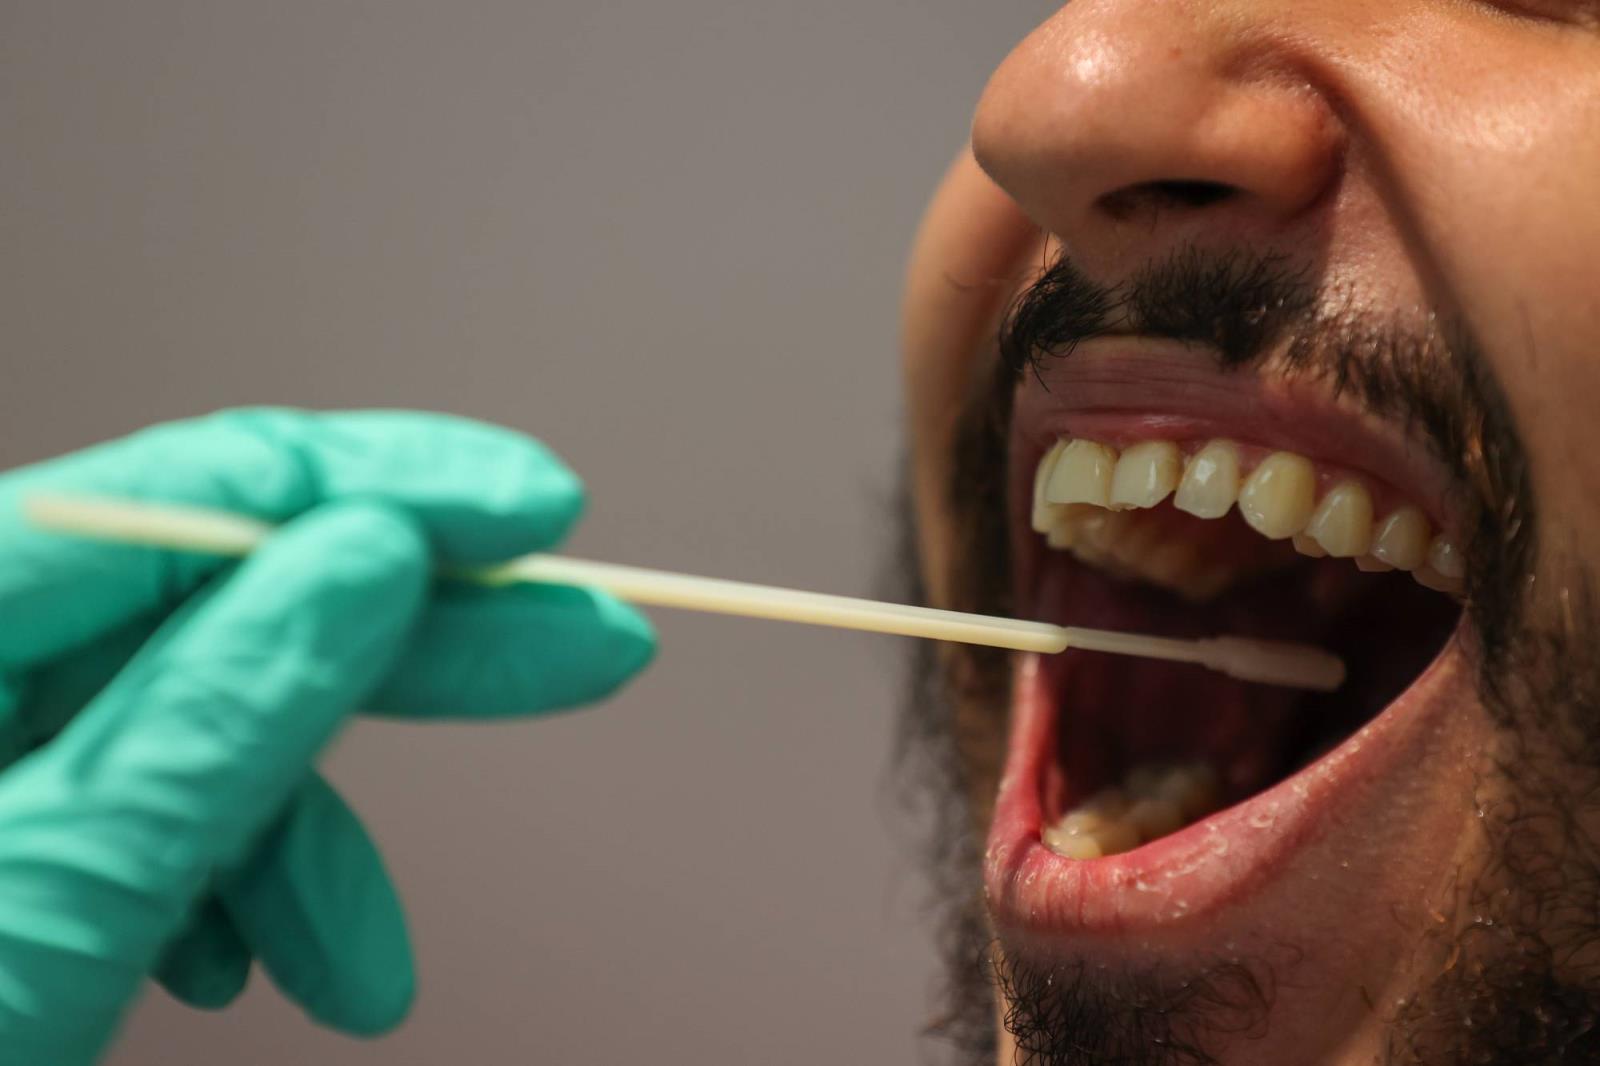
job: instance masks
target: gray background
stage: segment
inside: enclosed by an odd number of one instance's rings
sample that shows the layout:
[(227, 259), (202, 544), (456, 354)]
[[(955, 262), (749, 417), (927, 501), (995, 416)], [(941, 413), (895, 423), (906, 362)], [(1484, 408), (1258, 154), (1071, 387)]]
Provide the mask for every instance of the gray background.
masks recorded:
[[(845, 592), (870, 593), (885, 555), (897, 436), (896, 297), (904, 254), (923, 201), (957, 144), (987, 72), (1050, 4), (961, 0), (542, 0), (520, 4), (0, 3), (0, 466), (16, 465), (163, 420), (236, 404), (426, 407), (523, 427), (553, 443), (590, 482), (593, 506), (572, 550), (597, 557)], [(421, 974), (416, 1012), (395, 1036), (367, 1044), (313, 1029), (256, 974), (242, 1004), (217, 1016), (191, 1012), (150, 991), (110, 1057), (113, 1064), (765, 1062), (912, 1061), (933, 972), (916, 865), (885, 788), (900, 648), (892, 642), (776, 625), (658, 614), (664, 650), (654, 669), (618, 700), (584, 714), (501, 726), (356, 725), (327, 761), (330, 773), (375, 831), (408, 902)]]

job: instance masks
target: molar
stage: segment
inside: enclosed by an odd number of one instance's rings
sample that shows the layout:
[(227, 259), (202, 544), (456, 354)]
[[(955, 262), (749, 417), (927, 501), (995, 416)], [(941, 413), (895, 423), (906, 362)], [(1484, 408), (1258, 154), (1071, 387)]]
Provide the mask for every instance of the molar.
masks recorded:
[(1188, 820), (1198, 819), (1216, 809), (1218, 802), (1219, 783), (1216, 771), (1207, 763), (1197, 763), (1192, 765), (1175, 767), (1167, 771), (1156, 790), (1156, 795), (1176, 805)]
[(1094, 837), (1103, 855), (1113, 855), (1132, 850), (1141, 844), (1140, 831), (1129, 821), (1124, 818), (1108, 821), (1094, 831)]
[(1056, 505), (1057, 515), (1047, 539), (1051, 546), (1058, 549), (1070, 548), (1084, 561), (1094, 563), (1109, 562), (1116, 558), (1118, 546), (1125, 538), (1129, 516), (1084, 504)]
[(1142, 842), (1138, 828), (1130, 822), (1119, 818), (1104, 818), (1078, 810), (1068, 814), (1056, 824), (1045, 828), (1041, 836), (1043, 843), (1058, 854), (1068, 858), (1082, 860), (1117, 854), (1131, 850)]
[(1124, 789), (1112, 786), (1101, 790), (1079, 805), (1076, 811), (1093, 815), (1103, 820), (1119, 819), (1128, 809), (1128, 799)]
[(1143, 561), (1143, 569), (1150, 578), (1170, 587), (1193, 575), (1200, 561), (1199, 550), (1193, 542), (1185, 539), (1176, 539), (1160, 545), (1147, 553)]
[(1304, 529), (1311, 515), (1315, 499), (1315, 472), (1311, 463), (1303, 457), (1289, 452), (1275, 452), (1262, 461), (1243, 484), (1238, 501), (1241, 514), (1252, 528), (1271, 540), (1284, 539)]
[(1373, 510), (1370, 495), (1364, 486), (1357, 482), (1347, 481), (1339, 484), (1326, 494), (1312, 515), (1305, 533), (1322, 547), (1327, 555), (1339, 558), (1349, 558), (1365, 555), (1371, 545)]
[(1178, 804), (1166, 799), (1152, 797), (1138, 800), (1127, 813), (1126, 820), (1133, 825), (1143, 840), (1151, 841), (1176, 831), (1184, 825), (1184, 815)]
[(1108, 816), (1093, 810), (1078, 808), (1062, 817), (1056, 824), (1057, 830), (1066, 835), (1086, 835), (1095, 833), (1107, 820)]
[(1056, 826), (1050, 826), (1045, 829), (1042, 835), (1042, 842), (1057, 854), (1069, 859), (1080, 860), (1094, 859), (1102, 857), (1102, 851), (1098, 842), (1093, 834), (1074, 835), (1061, 832)]
[(1047, 827), (1042, 834), (1042, 841), (1059, 855), (1079, 860), (1097, 858), (1115, 850), (1104, 846), (1114, 838), (1120, 840), (1125, 835), (1115, 830), (1116, 818), (1121, 810), (1091, 809), (1099, 796), (1063, 816), (1055, 825)]
[(1204, 519), (1222, 518), (1232, 507), (1239, 493), (1239, 451), (1231, 441), (1215, 440), (1207, 444), (1189, 460), (1174, 497), (1174, 506), (1180, 510)]
[(1084, 860), (1119, 854), (1174, 832), (1216, 808), (1219, 797), (1218, 774), (1206, 763), (1181, 765), (1143, 764), (1132, 769), (1126, 776), (1123, 787), (1109, 787), (1098, 792), (1042, 830), (1041, 841), (1054, 852), (1069, 859)]
[(1054, 504), (1084, 503), (1103, 508), (1109, 507), (1112, 475), (1116, 460), (1116, 452), (1104, 445), (1090, 440), (1074, 439), (1067, 443), (1057, 460), (1045, 484), (1044, 496), (1047, 503)]
[(1124, 450), (1115, 465), (1110, 494), (1110, 504), (1114, 509), (1145, 508), (1155, 507), (1177, 487), (1181, 469), (1181, 463), (1177, 446), (1169, 441), (1150, 440), (1135, 444)]
[(1379, 524), (1374, 537), (1371, 552), (1374, 557), (1392, 567), (1408, 571), (1415, 570), (1425, 562), (1429, 547), (1429, 522), (1415, 506), (1403, 506), (1392, 513)]

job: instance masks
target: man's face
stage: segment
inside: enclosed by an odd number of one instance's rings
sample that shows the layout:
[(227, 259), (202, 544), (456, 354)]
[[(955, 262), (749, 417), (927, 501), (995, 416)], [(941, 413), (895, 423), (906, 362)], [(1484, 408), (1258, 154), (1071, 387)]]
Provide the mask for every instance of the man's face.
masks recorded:
[(1189, 667), (1082, 652), (1047, 658), (945, 649), (937, 668), (942, 698), (917, 700), (908, 723), (968, 815), (942, 823), (942, 852), (982, 888), (984, 919), (955, 906), (951, 958), (968, 964), (986, 940), (990, 979), (955, 973), (999, 1040), (967, 1040), (1004, 1063), (1600, 1062), (1600, 601), (1594, 597), (1600, 502), (1600, 5), (1591, 0), (1077, 0), (1036, 30), (997, 70), (979, 105), (972, 139), (931, 206), (910, 268), (905, 328), (916, 541), (927, 598), (937, 605), (1177, 636), (1239, 633), (1312, 642), (1344, 655), (1351, 680), (1331, 697), (1245, 684)]

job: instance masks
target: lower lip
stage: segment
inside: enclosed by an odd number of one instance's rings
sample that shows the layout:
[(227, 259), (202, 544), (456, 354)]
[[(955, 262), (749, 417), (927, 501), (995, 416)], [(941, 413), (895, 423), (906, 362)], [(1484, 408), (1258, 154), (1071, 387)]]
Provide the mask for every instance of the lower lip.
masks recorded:
[(1044, 779), (1056, 755), (1057, 712), (1037, 656), (1019, 656), (1014, 677), (1013, 719), (1006, 763), (984, 857), (985, 888), (994, 921), (1010, 933), (1052, 938), (1136, 933), (1189, 926), (1221, 908), (1242, 903), (1274, 881), (1292, 861), (1327, 864), (1331, 878), (1340, 870), (1339, 856), (1317, 843), (1346, 813), (1369, 808), (1363, 801), (1386, 781), (1412, 767), (1438, 721), (1449, 711), (1465, 666), (1458, 633), (1417, 680), (1372, 721), (1320, 759), (1270, 789), (1181, 830), (1125, 853), (1088, 861), (1059, 857), (1042, 843)]

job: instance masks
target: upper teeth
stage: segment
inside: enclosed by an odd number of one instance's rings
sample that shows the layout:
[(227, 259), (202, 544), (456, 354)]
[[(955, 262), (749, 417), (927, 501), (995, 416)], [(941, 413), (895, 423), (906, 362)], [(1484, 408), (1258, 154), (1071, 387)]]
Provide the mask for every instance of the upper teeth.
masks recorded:
[(1110, 494), (1117, 458), (1116, 452), (1108, 446), (1083, 439), (1065, 441), (1048, 475), (1044, 489), (1046, 501), (1053, 504), (1085, 503), (1104, 508), (1110, 508)]
[(1359, 482), (1347, 481), (1339, 484), (1325, 494), (1306, 527), (1306, 537), (1324, 554), (1342, 558), (1352, 558), (1366, 554), (1372, 545), (1373, 509), (1369, 493)]
[(1345, 478), (1320, 493), (1318, 473), (1310, 460), (1289, 451), (1271, 452), (1244, 475), (1242, 449), (1228, 440), (1207, 441), (1184, 460), (1176, 442), (1144, 440), (1120, 451), (1096, 440), (1062, 438), (1045, 454), (1036, 471), (1031, 522), (1053, 547), (1067, 549), (1098, 565), (1128, 571), (1199, 599), (1219, 592), (1236, 574), (1202, 566), (1198, 554), (1181, 542), (1160, 543), (1151, 535), (1141, 536), (1118, 511), (1155, 507), (1171, 495), (1174, 508), (1204, 519), (1222, 518), (1237, 504), (1243, 520), (1269, 540), (1289, 540), (1301, 554), (1353, 559), (1362, 570), (1402, 569), (1426, 586), (1459, 595), (1464, 583), (1460, 552), (1447, 534), (1435, 534), (1422, 510), (1407, 504), (1376, 517), (1370, 490), (1359, 481)]

